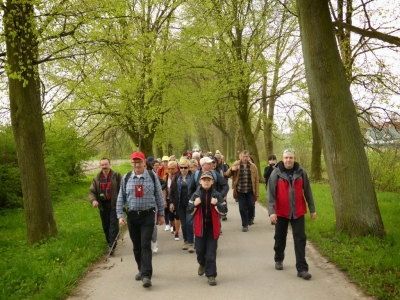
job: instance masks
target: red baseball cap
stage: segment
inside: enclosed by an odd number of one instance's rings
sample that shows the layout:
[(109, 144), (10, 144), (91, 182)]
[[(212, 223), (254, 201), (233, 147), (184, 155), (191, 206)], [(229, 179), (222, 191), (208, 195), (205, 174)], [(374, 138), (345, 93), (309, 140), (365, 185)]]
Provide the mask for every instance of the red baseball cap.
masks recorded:
[(131, 160), (136, 159), (145, 160), (145, 156), (142, 152), (138, 151), (132, 153), (130, 158)]

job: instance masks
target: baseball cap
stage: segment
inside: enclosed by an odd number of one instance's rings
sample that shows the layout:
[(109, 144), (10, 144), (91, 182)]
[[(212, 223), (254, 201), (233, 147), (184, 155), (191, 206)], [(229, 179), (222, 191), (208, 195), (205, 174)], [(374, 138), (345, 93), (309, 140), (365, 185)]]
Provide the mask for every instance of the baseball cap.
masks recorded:
[(210, 172), (206, 171), (208, 172), (203, 172), (201, 175), (200, 179), (207, 178), (213, 179), (213, 177), (211, 173), (212, 172)]
[(202, 165), (208, 163), (212, 163), (213, 161), (210, 157), (206, 156), (200, 159), (200, 164)]
[(145, 159), (145, 155), (141, 152), (139, 151), (134, 152), (132, 153), (130, 158), (131, 160), (136, 159), (144, 160)]
[(147, 159), (148, 162), (151, 163), (154, 161), (154, 157), (150, 156), (148, 156)]

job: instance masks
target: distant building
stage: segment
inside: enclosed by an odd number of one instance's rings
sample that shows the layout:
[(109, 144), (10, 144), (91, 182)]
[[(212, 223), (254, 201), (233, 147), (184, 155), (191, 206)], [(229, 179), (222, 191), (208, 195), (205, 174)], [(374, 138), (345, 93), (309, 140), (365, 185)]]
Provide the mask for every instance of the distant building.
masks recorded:
[(365, 135), (366, 140), (368, 145), (375, 146), (400, 146), (400, 122), (386, 122), (381, 125), (376, 125), (378, 126), (368, 128)]

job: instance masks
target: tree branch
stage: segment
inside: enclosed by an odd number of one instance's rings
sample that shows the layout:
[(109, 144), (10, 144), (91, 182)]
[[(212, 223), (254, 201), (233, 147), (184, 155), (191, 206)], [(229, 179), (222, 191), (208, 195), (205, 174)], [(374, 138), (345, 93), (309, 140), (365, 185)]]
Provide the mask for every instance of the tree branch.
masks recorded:
[(363, 36), (378, 39), (385, 42), (399, 46), (400, 46), (400, 38), (395, 36), (390, 35), (376, 31), (371, 31), (354, 26), (343, 22), (335, 21), (331, 23), (336, 27), (348, 30)]

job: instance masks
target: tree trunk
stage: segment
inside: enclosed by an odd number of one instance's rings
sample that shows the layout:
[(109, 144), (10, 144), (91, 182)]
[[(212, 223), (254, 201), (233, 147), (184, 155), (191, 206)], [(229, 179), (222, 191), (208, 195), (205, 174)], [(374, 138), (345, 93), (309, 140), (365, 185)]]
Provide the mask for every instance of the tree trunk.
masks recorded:
[(315, 180), (321, 180), (322, 178), (322, 166), (321, 161), (322, 161), (321, 157), (322, 151), (322, 144), (317, 125), (315, 119), (313, 111), (313, 109), (311, 106), (312, 132), (312, 151), (311, 166), (311, 170), (310, 179)]
[(384, 238), (385, 233), (370, 172), (354, 105), (344, 69), (335, 40), (334, 29), (330, 17), (327, 0), (297, 0), (302, 46), (306, 72), (306, 77), (317, 124), (323, 143), (323, 147), (335, 210), (336, 216), (336, 230), (341, 231), (346, 231), (352, 236), (363, 236), (371, 233)]
[(48, 185), (46, 174), (43, 149), (45, 141), (45, 133), (43, 123), (37, 66), (33, 65), (37, 57), (37, 40), (35, 35), (34, 10), (32, 5), (25, 1), (14, 1), (8, 0), (3, 17), (6, 41), (10, 104), (11, 119), (21, 177), (28, 244), (33, 244), (45, 238), (57, 236), (57, 229), (53, 214), (53, 210)]

